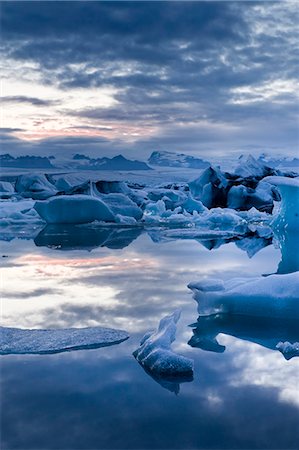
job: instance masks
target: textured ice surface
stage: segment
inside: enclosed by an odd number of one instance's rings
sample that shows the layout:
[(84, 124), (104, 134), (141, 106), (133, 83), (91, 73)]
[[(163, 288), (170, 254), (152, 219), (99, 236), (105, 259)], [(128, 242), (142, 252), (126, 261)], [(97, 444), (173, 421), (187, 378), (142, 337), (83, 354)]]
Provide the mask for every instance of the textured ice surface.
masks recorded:
[(94, 221), (115, 222), (115, 216), (109, 208), (104, 202), (97, 198), (85, 195), (78, 195), (68, 196), (62, 195), (64, 196), (58, 196), (42, 202), (36, 202), (34, 207), (41, 217), (49, 224), (76, 224), (89, 223)]
[(239, 209), (243, 209), (247, 210), (254, 207), (260, 210), (264, 210), (271, 211), (273, 207), (273, 201), (276, 197), (273, 191), (274, 187), (269, 183), (260, 180), (255, 190), (250, 188), (243, 185), (232, 186), (228, 192), (227, 201), (227, 206), (230, 208)]
[(160, 166), (174, 167), (196, 168), (200, 169), (205, 168), (209, 166), (209, 162), (189, 155), (172, 152), (164, 151), (154, 151), (148, 160), (149, 164)]
[(45, 175), (33, 174), (25, 174), (27, 175), (22, 175), (17, 178), (15, 187), (17, 192), (21, 194), (24, 198), (31, 198), (37, 200), (43, 200), (48, 198), (54, 195), (58, 192), (55, 186), (49, 182)]
[(288, 342), (279, 342), (276, 346), (277, 349), (284, 355), (285, 359), (289, 360), (290, 359), (296, 356), (299, 356), (299, 342), (292, 343)]
[(106, 328), (97, 327), (60, 329), (24, 329), (0, 327), (0, 354), (4, 355), (13, 354), (48, 354), (57, 353), (74, 350), (97, 348), (117, 344), (129, 338), (128, 333), (124, 331)]
[(0, 225), (3, 226), (15, 225), (31, 223), (40, 223), (41, 219), (40, 217), (33, 207), (35, 202), (31, 200), (22, 200), (20, 201), (4, 201), (0, 202)]
[(142, 339), (139, 347), (133, 354), (138, 362), (150, 373), (160, 377), (171, 379), (177, 377), (190, 377), (193, 373), (193, 361), (190, 359), (175, 353), (171, 350), (171, 343), (175, 340), (176, 326), (180, 316), (180, 311), (177, 310), (172, 314), (163, 318), (160, 322), (158, 329), (155, 331), (147, 333)]
[(257, 160), (251, 155), (247, 156), (242, 156), (239, 161), (239, 163), (234, 172), (236, 176), (245, 178), (246, 177), (256, 177), (261, 178), (267, 176), (269, 173), (268, 167), (260, 161)]
[(121, 193), (112, 193), (108, 194), (99, 194), (98, 196), (108, 207), (114, 215), (118, 215), (130, 217), (134, 218), (136, 220), (140, 220), (143, 214), (142, 210), (128, 197)]
[[(271, 275), (267, 277), (260, 277), (252, 280), (235, 278), (226, 282), (214, 280), (191, 283), (187, 286), (194, 291), (194, 298), (198, 303), (198, 313), (207, 315), (218, 313), (225, 313), (243, 315), (248, 315), (266, 317), (277, 317), (288, 318), (299, 317), (299, 272), (281, 275)], [(217, 289), (213, 289), (216, 284)]]
[(9, 198), (15, 194), (14, 188), (12, 184), (10, 182), (0, 181), (0, 198), (5, 199), (5, 198)]
[(286, 228), (289, 230), (299, 230), (299, 178), (277, 177), (266, 177), (264, 180), (275, 185), (278, 187), (281, 197), (280, 208), (273, 222), (273, 227), (278, 229), (281, 228)]

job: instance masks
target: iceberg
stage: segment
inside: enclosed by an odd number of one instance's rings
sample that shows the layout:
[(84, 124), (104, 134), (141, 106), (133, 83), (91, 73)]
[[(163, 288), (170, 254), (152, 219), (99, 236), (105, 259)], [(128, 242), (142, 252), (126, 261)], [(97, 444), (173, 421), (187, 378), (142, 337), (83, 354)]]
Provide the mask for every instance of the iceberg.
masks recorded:
[(108, 194), (97, 194), (97, 198), (101, 199), (108, 207), (114, 215), (119, 215), (127, 217), (131, 217), (136, 220), (140, 220), (142, 218), (143, 212), (130, 198), (125, 195), (121, 193), (112, 193)]
[(120, 330), (98, 327), (60, 329), (24, 329), (0, 327), (0, 355), (19, 354), (51, 354), (75, 350), (93, 349), (118, 344), (129, 338), (128, 332)]
[(16, 182), (15, 187), (16, 191), (26, 198), (31, 198), (35, 200), (44, 200), (57, 194), (58, 191), (54, 185), (50, 183), (45, 175), (33, 174), (27, 174), (25, 175), (18, 176)]
[(187, 286), (194, 292), (194, 298), (198, 304), (198, 314), (205, 315), (225, 313), (249, 316), (270, 317), (278, 317), (288, 319), (299, 317), (299, 272), (295, 272), (290, 274), (272, 275), (265, 277), (261, 277), (250, 280), (237, 278), (224, 282), (220, 280), (209, 280), (191, 283)]
[(279, 200), (278, 194), (276, 193), (273, 185), (262, 180), (257, 185), (255, 189), (248, 187), (244, 186), (243, 184), (232, 186), (228, 192), (227, 199), (227, 206), (230, 208), (242, 210), (247, 210), (253, 207), (261, 211), (265, 211), (271, 214), (274, 204), (274, 200)]
[(226, 206), (226, 200), (228, 184), (228, 181), (225, 176), (218, 167), (214, 167), (210, 166), (196, 179), (189, 183), (189, 188), (192, 195), (196, 200), (200, 200), (207, 208), (211, 208), (221, 206)]
[(15, 193), (13, 185), (10, 182), (0, 181), (0, 198), (3, 199), (8, 199), (12, 197)]
[(178, 310), (172, 314), (163, 318), (160, 322), (158, 329), (155, 331), (145, 334), (140, 343), (140, 346), (133, 354), (136, 359), (143, 368), (151, 374), (164, 380), (174, 380), (177, 376), (181, 379), (187, 378), (188, 380), (193, 377), (193, 361), (190, 359), (175, 353), (171, 350), (171, 343), (175, 340), (176, 326), (180, 316), (180, 311)]
[(6, 201), (0, 202), (0, 226), (17, 225), (31, 223), (37, 223), (42, 222), (40, 217), (34, 208), (34, 201), (30, 200), (22, 200), (18, 201)]
[(165, 167), (177, 167), (188, 168), (201, 169), (205, 168), (209, 166), (209, 162), (206, 161), (199, 158), (194, 157), (190, 155), (166, 151), (153, 151), (148, 161), (149, 164), (154, 165)]
[(115, 216), (107, 205), (103, 201), (98, 198), (85, 195), (72, 195), (74, 196), (61, 195), (42, 202), (36, 202), (34, 206), (35, 209), (42, 218), (49, 224), (80, 224), (89, 223), (94, 221), (115, 222)]
[(269, 175), (275, 174), (275, 170), (272, 168), (267, 166), (259, 160), (257, 160), (251, 155), (246, 156), (242, 155), (239, 159), (239, 163), (234, 171), (234, 175), (243, 178), (247, 178), (252, 177), (261, 179)]
[(279, 211), (276, 215), (272, 223), (273, 228), (278, 230), (282, 228), (289, 230), (295, 230), (299, 231), (299, 178), (294, 178), (275, 176), (267, 177), (263, 180), (274, 185), (278, 188), (281, 197), (281, 202)]

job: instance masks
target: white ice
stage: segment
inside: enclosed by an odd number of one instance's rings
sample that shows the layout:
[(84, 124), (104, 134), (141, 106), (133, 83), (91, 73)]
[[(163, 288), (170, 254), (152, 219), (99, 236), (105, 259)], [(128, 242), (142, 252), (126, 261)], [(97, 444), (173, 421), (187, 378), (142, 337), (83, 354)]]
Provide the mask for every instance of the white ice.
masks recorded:
[(25, 174), (27, 175), (22, 175), (17, 178), (15, 187), (17, 192), (21, 194), (24, 198), (31, 198), (37, 200), (43, 200), (48, 198), (54, 195), (58, 192), (55, 186), (49, 182), (45, 175), (33, 174)]
[(208, 280), (201, 282), (192, 282), (188, 286), (194, 293), (194, 298), (198, 303), (198, 313), (205, 315), (220, 313), (224, 313), (265, 317), (277, 317), (288, 318), (299, 317), (299, 271), (289, 274), (272, 275), (265, 277), (259, 277), (251, 280), (235, 278), (225, 282), (217, 280)]
[(267, 175), (267, 167), (261, 162), (257, 160), (251, 155), (247, 156), (249, 157), (244, 156), (240, 156), (239, 163), (236, 168), (234, 172), (234, 174), (238, 176), (243, 178), (250, 177), (256, 177), (261, 178)]
[(124, 331), (99, 327), (80, 328), (58, 329), (24, 329), (0, 327), (0, 354), (4, 355), (13, 354), (47, 354), (58, 353), (68, 351), (103, 347), (117, 344), (129, 338), (128, 333)]
[(19, 201), (4, 201), (0, 202), (0, 226), (18, 225), (30, 223), (37, 223), (41, 222), (41, 218), (35, 210), (34, 207), (35, 202), (32, 200), (23, 200)]
[(175, 340), (176, 326), (180, 316), (180, 311), (178, 310), (172, 314), (163, 318), (160, 322), (158, 329), (155, 331), (147, 333), (142, 339), (139, 347), (133, 354), (138, 362), (150, 373), (154, 375), (167, 378), (184, 377), (192, 376), (193, 372), (193, 361), (190, 359), (175, 353), (171, 350), (171, 343)]

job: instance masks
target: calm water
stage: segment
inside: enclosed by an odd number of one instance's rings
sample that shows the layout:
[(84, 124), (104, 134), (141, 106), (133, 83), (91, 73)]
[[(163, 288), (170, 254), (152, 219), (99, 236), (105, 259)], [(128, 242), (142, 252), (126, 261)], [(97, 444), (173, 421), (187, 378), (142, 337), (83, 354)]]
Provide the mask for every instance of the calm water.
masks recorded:
[[(211, 277), (224, 279), (259, 276), (276, 272), (281, 258), (280, 250), (270, 244), (250, 258), (233, 241), (209, 251), (217, 242), (198, 242), (194, 240), (164, 240), (156, 229), (148, 233), (138, 230), (100, 230), (89, 226), (88, 233), (51, 229), (38, 233), (34, 240), (15, 239), (1, 243), (3, 274), (2, 325), (24, 328), (51, 328), (101, 326), (124, 329), (130, 333), (130, 339), (113, 347), (51, 355), (6, 356), (1, 358), (1, 448), (6, 449), (289, 449), (298, 449), (299, 390), (298, 385), (299, 362), (296, 358), (286, 361), (280, 352), (273, 350), (276, 342), (298, 335), (299, 318), (289, 321), (226, 319), (200, 320), (205, 339), (200, 348), (189, 345), (198, 318), (197, 305), (187, 287), (189, 282)], [(194, 381), (179, 384), (158, 382), (144, 372), (132, 355), (144, 333), (156, 327), (163, 316), (173, 312), (178, 306), (182, 312), (173, 349), (195, 360)], [(220, 346), (213, 347), (211, 340), (216, 334)]]

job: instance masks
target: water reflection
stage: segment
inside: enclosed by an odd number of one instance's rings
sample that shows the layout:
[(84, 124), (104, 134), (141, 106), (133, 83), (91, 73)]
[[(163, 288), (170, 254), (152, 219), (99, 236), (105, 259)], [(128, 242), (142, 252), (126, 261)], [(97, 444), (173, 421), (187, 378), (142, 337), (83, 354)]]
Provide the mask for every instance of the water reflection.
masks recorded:
[(77, 249), (86, 250), (91, 250), (98, 247), (105, 247), (113, 249), (121, 249), (126, 247), (132, 243), (141, 233), (142, 229), (138, 227), (128, 228), (104, 227), (98, 227), (90, 225), (47, 225), (34, 239), (35, 246), (43, 246), (63, 250), (73, 250)]
[[(2, 360), (3, 397), (1, 401), (5, 416), (2, 423), (3, 448), (42, 449), (56, 448), (75, 449), (104, 448), (127, 449), (250, 448), (297, 448), (298, 440), (298, 359), (294, 358), (286, 363), (278, 352), (269, 351), (278, 339), (298, 340), (297, 321), (278, 320), (276, 333), (274, 320), (240, 322), (224, 316), (221, 322), (207, 321), (201, 336), (210, 352), (202, 352), (186, 344), (193, 332), (186, 326), (197, 318), (196, 307), (186, 287), (190, 281), (212, 276), (226, 280), (239, 275), (244, 277), (257, 276), (275, 270), (279, 260), (279, 251), (271, 246), (264, 247), (250, 259), (231, 239), (203, 239), (205, 245), (193, 240), (161, 240), (157, 246), (146, 233), (141, 233), (126, 247), (123, 233), (101, 237), (87, 228), (97, 241), (76, 239), (72, 243), (68, 232), (55, 241), (41, 236), (40, 247), (30, 241), (16, 240), (4, 243), (5, 259), (5, 291), (10, 294), (3, 303), (3, 319), (8, 326), (37, 327), (109, 326), (129, 330), (131, 338), (120, 345), (102, 349), (47, 356), (8, 356)], [(157, 321), (177, 307), (182, 307), (182, 314), (173, 348), (177, 351), (195, 360), (194, 382), (181, 384), (180, 395), (170, 395), (169, 391), (177, 394), (181, 380), (164, 380), (152, 378), (137, 364), (132, 354), (144, 333), (157, 325)], [(193, 328), (199, 331), (203, 323), (200, 319)], [(219, 345), (212, 340), (222, 333)], [(118, 229), (129, 236), (131, 229)], [(252, 242), (243, 241), (243, 250)]]
[(299, 341), (299, 316), (292, 318), (294, 319), (263, 317), (226, 314), (217, 314), (208, 316), (199, 316), (196, 323), (190, 326), (194, 327), (192, 337), (188, 343), (190, 346), (213, 352), (222, 353), (225, 351), (225, 346), (220, 344), (217, 339), (218, 335), (222, 334), (231, 336), (258, 344), (269, 349), (278, 351), (277, 345), (281, 342), (286, 342), (295, 343)]

